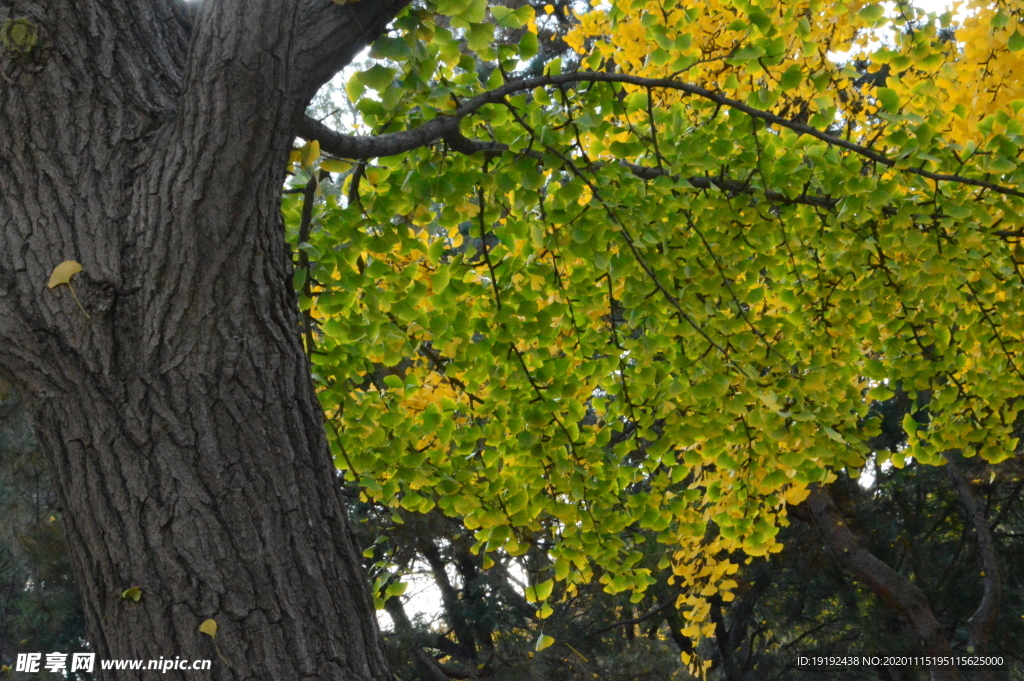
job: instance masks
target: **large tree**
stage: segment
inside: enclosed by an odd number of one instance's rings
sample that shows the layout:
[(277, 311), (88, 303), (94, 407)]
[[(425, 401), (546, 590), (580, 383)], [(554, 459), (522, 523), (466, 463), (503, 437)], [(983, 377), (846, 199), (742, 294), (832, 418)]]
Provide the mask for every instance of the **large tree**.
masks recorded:
[[(216, 658), (215, 642), (197, 630), (202, 621), (217, 621), (217, 679), (387, 679), (371, 603), (345, 522), (298, 328), (290, 255), (282, 236), (280, 194), (297, 121), (319, 86), (373, 39), (403, 3), (375, 0), (344, 6), (320, 0), (206, 1), (192, 5), (175, 0), (99, 0), (87, 2), (13, 1), (0, 7), (3, 28), (0, 73), (0, 362), (27, 401), (65, 513), (73, 559), (88, 615), (90, 643), (100, 658)], [(83, 266), (70, 287), (47, 288), (51, 271), (64, 260)], [(143, 594), (137, 603), (121, 594), (134, 586)]]

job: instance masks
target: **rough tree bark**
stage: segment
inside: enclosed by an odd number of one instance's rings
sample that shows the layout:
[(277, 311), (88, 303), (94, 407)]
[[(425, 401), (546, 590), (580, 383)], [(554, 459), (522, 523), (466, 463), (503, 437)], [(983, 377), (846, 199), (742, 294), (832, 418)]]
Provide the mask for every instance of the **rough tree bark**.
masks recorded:
[[(204, 0), (186, 5), (178, 0), (4, 0), (0, 13), (0, 364), (27, 400), (65, 513), (71, 551), (87, 612), (91, 646), (100, 658), (213, 658), (212, 673), (170, 672), (168, 679), (388, 679), (369, 593), (347, 528), (302, 345), (278, 203), (288, 149), (305, 104), (320, 85), (367, 43), (400, 8), (402, 0), (367, 0), (342, 6), (326, 0)], [(85, 269), (72, 280), (83, 310), (66, 287), (46, 288), (53, 266), (74, 259)], [(219, 625), (216, 643), (196, 628), (209, 617)], [(130, 586), (143, 590), (138, 603), (119, 597)], [(142, 678), (142, 672), (117, 672), (118, 680)]]

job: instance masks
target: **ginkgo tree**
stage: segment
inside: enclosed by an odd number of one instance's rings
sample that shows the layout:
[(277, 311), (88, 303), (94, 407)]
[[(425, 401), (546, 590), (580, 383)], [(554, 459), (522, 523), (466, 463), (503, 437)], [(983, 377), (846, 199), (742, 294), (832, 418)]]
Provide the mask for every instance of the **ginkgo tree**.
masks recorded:
[[(541, 76), (516, 77), (539, 51), (535, 33), (555, 10), (453, 2), (407, 12), (370, 53), (381, 61), (351, 77), (347, 89), (372, 136), (345, 136), (306, 122), (301, 134), (313, 141), (292, 157), (307, 178), (322, 150), (333, 157), (319, 166), (341, 175), (341, 197), (328, 192), (315, 217), (307, 210), (321, 177), (285, 204), (300, 256), (309, 346), (337, 465), (358, 480), (366, 498), (411, 511), (442, 510), (474, 533), (477, 551), (519, 555), (540, 538), (550, 541), (550, 565), (525, 592), (544, 619), (556, 584), (562, 594), (597, 579), (612, 593), (631, 590), (639, 600), (652, 579), (628, 530), (654, 531), (684, 593), (689, 637), (712, 635), (708, 597), (731, 601), (737, 562), (776, 553), (789, 507), (816, 494), (813, 508), (827, 518), (830, 504), (817, 487), (863, 466), (878, 426), (868, 408), (899, 390), (927, 406), (925, 422), (903, 416), (909, 442), (890, 461), (942, 465), (956, 451), (997, 463), (1015, 455), (1020, 372), (1021, 206), (1019, 179), (1021, 85), (1015, 76), (1021, 40), (1016, 8), (977, 4), (958, 22), (901, 3), (893, 11), (872, 3), (682, 3), (639, 0), (578, 11), (564, 40), (573, 52), (548, 61)], [(948, 640), (914, 620), (922, 644), (929, 653), (949, 652)], [(955, 670), (935, 669), (936, 678), (955, 678)]]
[[(979, 2), (962, 18), (928, 16), (906, 3), (633, 1), (542, 6), (478, 1), (99, 0), (88, 5), (20, 0), (0, 8), (0, 261), (0, 364), (25, 397), (56, 480), (95, 651), (105, 658), (217, 658), (213, 678), (389, 678), (328, 456), (374, 500), (417, 512), (439, 507), (474, 533), (477, 552), (514, 554), (550, 537), (549, 568), (538, 571), (527, 593), (543, 619), (553, 597), (596, 579), (610, 592), (641, 594), (653, 578), (639, 563), (636, 528), (654, 534), (683, 591), (689, 637), (709, 635), (708, 598), (729, 599), (738, 564), (773, 554), (791, 506), (805, 501), (832, 543), (860, 556), (819, 486), (864, 464), (875, 427), (870, 406), (899, 390), (926, 407), (902, 422), (910, 441), (891, 461), (941, 465), (959, 452), (997, 462), (1014, 456), (1019, 374), (1021, 253), (1019, 6)], [(315, 91), (371, 41), (377, 62), (348, 82), (365, 134), (335, 132), (302, 114)], [(950, 650), (905, 578), (884, 574), (929, 654)], [(282, 234), (279, 203), (288, 165), (307, 182), (284, 202), (298, 270)], [(79, 262), (73, 288), (45, 286), (56, 266)], [(331, 174), (344, 179), (340, 194), (312, 202)], [(956, 669), (935, 667), (934, 678), (957, 678)], [(308, 144), (289, 157), (296, 134)]]

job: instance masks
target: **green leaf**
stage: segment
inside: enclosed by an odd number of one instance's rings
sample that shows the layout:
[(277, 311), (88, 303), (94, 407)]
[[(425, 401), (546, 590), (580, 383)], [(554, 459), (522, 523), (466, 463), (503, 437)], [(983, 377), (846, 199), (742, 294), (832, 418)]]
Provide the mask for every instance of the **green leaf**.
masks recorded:
[(897, 113), (899, 109), (900, 103), (899, 96), (895, 90), (888, 88), (877, 88), (876, 94), (880, 107), (885, 111), (889, 113)]
[(384, 598), (386, 599), (403, 596), (408, 587), (408, 583), (406, 582), (397, 581), (390, 584), (385, 591)]
[(1008, 49), (1012, 52), (1017, 52), (1024, 49), (1024, 37), (1018, 28), (1009, 38), (1007, 45)]
[(804, 80), (804, 75), (800, 66), (794, 65), (786, 70), (780, 79), (780, 88), (785, 91), (796, 87)]
[(533, 58), (538, 53), (539, 43), (537, 35), (531, 32), (527, 32), (520, 38), (519, 49), (520, 58), (524, 60)]
[(433, 292), (436, 294), (440, 293), (448, 287), (451, 271), (450, 267), (443, 266), (438, 268), (432, 277), (432, 282)]
[(471, 4), (472, 0), (437, 0), (436, 6), (438, 13), (451, 17), (459, 15), (467, 12)]
[(357, 76), (362, 84), (379, 92), (383, 90), (395, 80), (396, 70), (377, 64), (366, 71), (360, 72)]
[(732, 55), (734, 60), (747, 61), (759, 58), (765, 55), (765, 50), (757, 45), (748, 45), (739, 49)]
[(878, 4), (865, 6), (859, 13), (859, 17), (867, 22), (875, 23), (884, 18), (885, 11), (883, 6)]
[(871, 389), (867, 392), (867, 397), (873, 400), (884, 401), (893, 397), (895, 393), (885, 386), (878, 386)]
[(472, 50), (479, 51), (488, 47), (492, 42), (494, 38), (494, 25), (487, 23), (479, 23), (471, 26), (467, 36), (468, 45)]
[(646, 110), (648, 105), (649, 99), (646, 91), (639, 91), (628, 95), (624, 101), (627, 113), (632, 113), (641, 110)]
[(516, 10), (500, 5), (493, 5), (490, 9), (492, 16), (497, 22), (499, 27), (506, 29), (517, 29), (528, 23), (533, 16), (533, 8), (528, 5), (525, 5)]
[(347, 171), (352, 168), (352, 163), (338, 159), (323, 159), (320, 164), (321, 169), (330, 172), (342, 173)]
[(465, 11), (459, 14), (459, 18), (471, 24), (477, 24), (483, 22), (486, 16), (487, 4), (487, 0), (471, 0)]
[(553, 580), (548, 580), (539, 584), (528, 586), (525, 590), (525, 594), (528, 602), (537, 602), (546, 600), (550, 597), (554, 585)]
[(389, 59), (397, 61), (412, 55), (412, 51), (404, 38), (386, 36), (382, 36), (375, 41), (370, 52), (370, 57), (377, 59)]

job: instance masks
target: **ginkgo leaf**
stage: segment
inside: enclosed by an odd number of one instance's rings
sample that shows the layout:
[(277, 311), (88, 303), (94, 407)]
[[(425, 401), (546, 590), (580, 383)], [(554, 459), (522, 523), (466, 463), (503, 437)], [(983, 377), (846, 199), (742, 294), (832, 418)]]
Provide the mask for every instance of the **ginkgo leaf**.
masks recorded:
[(876, 22), (884, 17), (885, 11), (881, 5), (870, 5), (863, 8), (859, 13), (860, 17), (869, 22)]
[(204, 621), (200, 624), (198, 630), (202, 633), (206, 634), (212, 638), (216, 637), (218, 629), (218, 626), (215, 620), (211, 618)]
[(555, 638), (552, 637), (545, 634), (541, 634), (537, 639), (535, 646), (535, 651), (539, 652), (546, 649), (555, 643)]
[(73, 276), (83, 270), (82, 265), (76, 261), (72, 260), (68, 260), (63, 262), (56, 266), (52, 272), (48, 282), (48, 288), (52, 289), (57, 286), (63, 284), (69, 284)]
[(138, 587), (131, 587), (123, 591), (121, 596), (122, 600), (127, 600), (129, 599), (138, 602), (142, 595), (142, 590)]
[(321, 169), (330, 172), (345, 172), (352, 167), (352, 163), (338, 159), (324, 159), (320, 165)]

